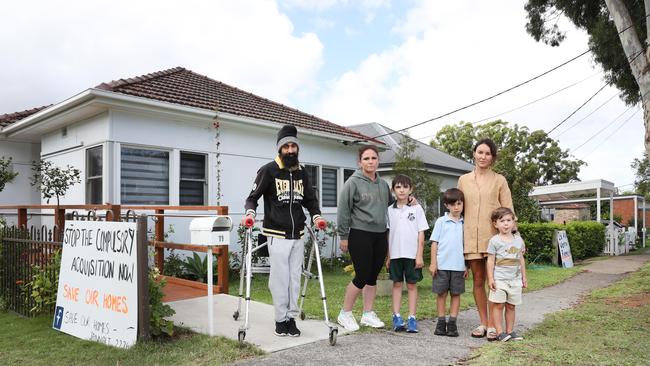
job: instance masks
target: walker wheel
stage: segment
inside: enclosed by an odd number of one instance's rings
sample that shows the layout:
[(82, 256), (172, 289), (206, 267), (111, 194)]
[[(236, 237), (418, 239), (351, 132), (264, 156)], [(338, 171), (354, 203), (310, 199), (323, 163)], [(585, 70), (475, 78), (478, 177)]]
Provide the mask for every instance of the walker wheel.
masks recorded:
[(239, 315), (239, 311), (235, 311), (233, 314), (233, 318), (236, 322), (238, 319)]
[(336, 344), (338, 331), (336, 328), (331, 328), (329, 334), (329, 342), (331, 346), (334, 346)]
[(238, 340), (241, 346), (241, 343), (242, 345), (244, 341), (246, 336), (246, 331), (242, 330), (241, 329), (238, 333)]
[(306, 316), (303, 310), (302, 312), (301, 310), (300, 317), (301, 320), (305, 320)]

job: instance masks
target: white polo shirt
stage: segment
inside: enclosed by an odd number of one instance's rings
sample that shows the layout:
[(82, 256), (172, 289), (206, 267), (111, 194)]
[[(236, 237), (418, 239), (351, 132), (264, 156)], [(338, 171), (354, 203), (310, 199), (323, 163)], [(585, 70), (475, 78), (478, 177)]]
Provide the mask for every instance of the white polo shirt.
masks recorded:
[(387, 226), (389, 230), (389, 237), (390, 259), (404, 258), (415, 259), (417, 254), (418, 242), (418, 235), (420, 231), (424, 231), (429, 228), (424, 211), (420, 205), (405, 205), (400, 208), (396, 202), (387, 209)]

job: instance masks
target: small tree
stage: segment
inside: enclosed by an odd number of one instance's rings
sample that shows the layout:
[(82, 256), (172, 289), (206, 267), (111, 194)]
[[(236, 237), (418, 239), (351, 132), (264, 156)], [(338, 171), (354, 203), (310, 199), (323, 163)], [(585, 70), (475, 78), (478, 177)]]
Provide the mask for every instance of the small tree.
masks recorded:
[(4, 156), (0, 158), (0, 193), (4, 190), (6, 184), (10, 182), (19, 174), (10, 170), (12, 158), (10, 156), (7, 160)]
[(40, 160), (39, 162), (33, 161), (32, 168), (33, 174), (31, 178), (31, 185), (37, 187), (37, 190), (41, 192), (43, 197), (49, 202), (52, 197), (56, 197), (57, 207), (59, 206), (60, 197), (65, 195), (69, 188), (75, 184), (81, 182), (80, 177), (80, 170), (67, 165), (65, 169), (53, 165), (51, 161)]
[(413, 192), (424, 209), (427, 217), (427, 221), (431, 222), (435, 216), (439, 215), (437, 203), (440, 193), (440, 188), (438, 180), (431, 175), (426, 169), (422, 160), (415, 156), (416, 145), (416, 141), (405, 134), (401, 141), (400, 147), (396, 153), (396, 160), (393, 166), (393, 170), (395, 174), (401, 174), (409, 176), (413, 183)]
[(635, 193), (642, 195), (646, 197), (650, 197), (650, 159), (648, 158), (648, 154), (647, 152), (643, 154), (643, 159), (635, 158), (630, 166), (635, 170), (635, 182), (634, 180)]

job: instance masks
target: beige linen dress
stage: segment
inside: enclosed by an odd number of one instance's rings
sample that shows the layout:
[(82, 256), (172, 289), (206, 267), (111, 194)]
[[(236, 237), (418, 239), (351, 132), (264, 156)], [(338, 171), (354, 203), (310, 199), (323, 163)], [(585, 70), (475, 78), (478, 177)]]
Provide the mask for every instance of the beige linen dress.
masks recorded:
[(491, 214), (496, 208), (503, 207), (508, 207), (514, 211), (510, 189), (506, 180), (502, 175), (489, 170), (481, 186), (477, 185), (475, 170), (460, 177), (458, 183), (458, 188), (464, 193), (464, 255), (466, 260), (481, 259), (487, 256), (487, 247), (489, 239), (498, 232), (491, 221)]

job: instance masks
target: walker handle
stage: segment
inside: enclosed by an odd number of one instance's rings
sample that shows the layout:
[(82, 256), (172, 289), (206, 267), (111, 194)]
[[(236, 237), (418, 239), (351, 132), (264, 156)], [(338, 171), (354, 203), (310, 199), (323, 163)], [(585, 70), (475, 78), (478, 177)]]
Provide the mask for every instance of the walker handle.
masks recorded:
[(326, 221), (321, 219), (317, 221), (316, 225), (319, 230), (324, 230), (327, 226), (327, 225)]
[(254, 226), (255, 221), (254, 218), (250, 217), (246, 217), (244, 225), (246, 228), (250, 228)]

